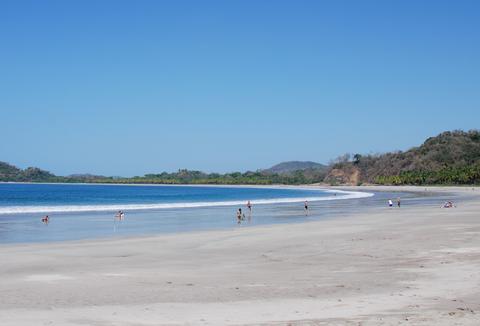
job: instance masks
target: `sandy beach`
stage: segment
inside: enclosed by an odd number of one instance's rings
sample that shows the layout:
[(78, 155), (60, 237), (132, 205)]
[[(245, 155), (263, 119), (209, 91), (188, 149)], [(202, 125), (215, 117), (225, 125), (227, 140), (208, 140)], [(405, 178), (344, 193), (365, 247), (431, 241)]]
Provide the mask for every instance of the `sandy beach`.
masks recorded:
[[(457, 194), (456, 208), (443, 209), (436, 205), (394, 208), (381, 207), (365, 209), (359, 208), (358, 213), (332, 220), (199, 232), (163, 235), (153, 237), (32, 244), (0, 245), (0, 325), (96, 325), (100, 326), (167, 325), (480, 325), (480, 189), (434, 187), (427, 190), (432, 192)], [(390, 187), (354, 187), (355, 190), (392, 191)], [(425, 187), (400, 187), (393, 190), (412, 191), (425, 191)]]

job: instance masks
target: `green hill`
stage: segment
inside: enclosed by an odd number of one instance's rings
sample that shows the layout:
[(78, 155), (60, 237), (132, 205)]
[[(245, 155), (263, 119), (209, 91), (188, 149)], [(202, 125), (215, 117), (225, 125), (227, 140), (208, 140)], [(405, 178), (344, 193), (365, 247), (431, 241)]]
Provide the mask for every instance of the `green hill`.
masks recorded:
[(0, 181), (14, 181), (17, 177), (21, 175), (22, 172), (23, 171), (14, 166), (4, 162), (0, 162)]
[(58, 181), (56, 176), (47, 171), (38, 168), (32, 167), (23, 170), (4, 162), (0, 162), (0, 181), (7, 182), (53, 182)]
[[(480, 133), (477, 129), (466, 132), (462, 131), (444, 132), (437, 136), (427, 139), (422, 145), (403, 152), (396, 152), (379, 155), (355, 155), (353, 161), (337, 163), (332, 168), (324, 181), (334, 183), (357, 183), (398, 184), (469, 184), (480, 183)], [(352, 179), (353, 174), (358, 176)]]
[(466, 132), (462, 131), (445, 132), (435, 137), (429, 138), (421, 145), (406, 151), (392, 152), (379, 155), (354, 155), (352, 160), (349, 155), (344, 155), (334, 164), (328, 167), (318, 163), (294, 161), (281, 163), (266, 170), (228, 173), (224, 174), (212, 173), (204, 173), (200, 171), (181, 170), (173, 173), (148, 174), (132, 178), (108, 177), (85, 174), (78, 174), (65, 177), (56, 176), (45, 170), (31, 167), (23, 170), (4, 162), (0, 162), (0, 181), (27, 182), (72, 182), (111, 183), (200, 184), (303, 184), (323, 182), (334, 184), (357, 184), (366, 183), (399, 185), (404, 184), (480, 184), (480, 132), (476, 130)]

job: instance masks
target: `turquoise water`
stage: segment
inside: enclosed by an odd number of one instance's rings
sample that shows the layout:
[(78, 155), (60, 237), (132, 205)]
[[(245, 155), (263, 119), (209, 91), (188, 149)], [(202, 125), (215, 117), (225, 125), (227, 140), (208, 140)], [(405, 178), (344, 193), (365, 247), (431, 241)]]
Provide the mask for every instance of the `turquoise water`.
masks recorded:
[[(247, 187), (173, 186), (104, 185), (54, 184), (0, 184), (0, 243), (60, 241), (121, 236), (133, 236), (163, 233), (214, 229), (311, 220), (327, 213), (329, 205), (338, 202), (349, 202), (366, 200), (369, 194), (354, 192), (331, 191), (318, 189)], [(235, 214), (237, 208), (242, 208), (246, 214), (246, 219), (238, 226)], [(305, 216), (303, 201), (309, 200), (312, 211), (310, 216)], [(125, 218), (121, 221), (114, 218), (115, 213), (119, 210), (125, 211)], [(253, 211), (250, 215), (245, 206), (248, 199), (253, 205)], [(50, 217), (50, 223), (44, 224), (40, 220), (47, 213)], [(322, 210), (314, 211), (321, 205), (327, 209)]]

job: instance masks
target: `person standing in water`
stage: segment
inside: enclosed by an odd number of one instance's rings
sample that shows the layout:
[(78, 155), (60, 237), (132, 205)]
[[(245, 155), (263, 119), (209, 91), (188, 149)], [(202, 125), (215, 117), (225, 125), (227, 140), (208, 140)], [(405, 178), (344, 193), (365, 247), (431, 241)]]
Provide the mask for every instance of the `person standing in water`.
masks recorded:
[(390, 198), (388, 201), (388, 205), (391, 209), (393, 206), (393, 202)]
[(252, 205), (250, 201), (250, 199), (247, 203), (247, 207), (249, 211), (248, 217), (248, 221), (249, 223), (251, 222), (252, 214)]
[(308, 216), (309, 212), (308, 202), (307, 199), (304, 203), (304, 207), (306, 216)]
[(401, 200), (399, 196), (397, 199), (397, 205), (399, 209), (401, 206)]
[(240, 207), (237, 211), (237, 223), (240, 224), (241, 224), (241, 222), (243, 218), (243, 214), (241, 209)]
[(47, 225), (48, 225), (49, 221), (49, 217), (47, 214), (46, 216), (42, 218), (42, 222)]

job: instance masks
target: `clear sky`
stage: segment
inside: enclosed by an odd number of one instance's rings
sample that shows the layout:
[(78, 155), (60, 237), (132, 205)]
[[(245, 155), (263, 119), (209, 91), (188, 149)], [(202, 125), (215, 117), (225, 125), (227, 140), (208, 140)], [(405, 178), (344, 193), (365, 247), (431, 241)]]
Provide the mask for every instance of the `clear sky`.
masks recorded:
[(185, 168), (219, 172), (254, 170), (287, 160), (311, 160), (325, 163), (344, 152), (365, 153), (407, 149), (444, 130), (480, 128), (480, 1), (300, 1), (48, 1), (3, 1), (0, 6), (0, 161), (7, 161), (20, 167), (37, 166), (61, 175), (84, 172), (127, 176)]

